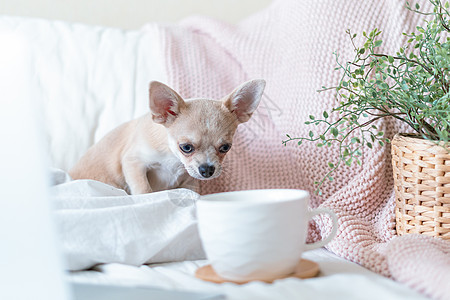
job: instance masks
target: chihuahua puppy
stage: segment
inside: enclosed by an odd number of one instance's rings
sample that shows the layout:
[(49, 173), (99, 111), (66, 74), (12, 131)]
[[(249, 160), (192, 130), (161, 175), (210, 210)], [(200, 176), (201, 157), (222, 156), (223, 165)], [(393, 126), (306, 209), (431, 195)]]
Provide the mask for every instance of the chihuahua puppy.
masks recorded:
[(218, 177), (221, 173), (223, 159), (232, 146), (232, 140), (238, 125), (248, 121), (259, 104), (265, 87), (265, 80), (251, 80), (240, 85), (229, 95), (220, 100), (195, 99), (185, 100), (176, 92), (162, 83), (156, 81), (150, 82), (149, 95), (150, 113), (119, 126), (90, 148), (87, 152), (69, 172), (72, 179), (91, 179), (103, 182), (124, 190), (130, 194), (140, 194), (175, 188), (187, 188), (195, 190), (197, 182), (193, 179), (208, 180)]

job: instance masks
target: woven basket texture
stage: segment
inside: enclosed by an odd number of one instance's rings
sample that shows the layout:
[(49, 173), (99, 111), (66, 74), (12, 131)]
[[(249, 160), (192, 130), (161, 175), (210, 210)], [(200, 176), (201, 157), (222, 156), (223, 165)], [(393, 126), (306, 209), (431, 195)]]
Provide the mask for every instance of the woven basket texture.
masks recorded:
[(410, 233), (418, 233), (450, 240), (450, 147), (445, 148), (430, 141), (408, 135), (397, 134), (392, 141), (392, 157), (396, 206), (395, 210), (397, 235), (402, 235)]

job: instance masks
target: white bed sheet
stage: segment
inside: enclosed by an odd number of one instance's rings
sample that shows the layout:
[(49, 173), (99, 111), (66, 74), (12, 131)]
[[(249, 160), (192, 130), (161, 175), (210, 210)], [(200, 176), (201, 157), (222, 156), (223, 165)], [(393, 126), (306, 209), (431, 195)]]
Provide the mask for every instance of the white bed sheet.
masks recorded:
[(75, 282), (132, 286), (154, 287), (179, 290), (198, 291), (202, 292), (211, 291), (225, 294), (229, 300), (270, 299), (341, 299), (345, 300), (358, 299), (395, 300), (399, 299), (418, 300), (423, 300), (427, 298), (401, 284), (372, 272), (356, 264), (341, 258), (324, 249), (318, 249), (304, 253), (304, 257), (319, 263), (321, 271), (318, 277), (305, 280), (291, 278), (277, 281), (272, 284), (257, 282), (240, 285), (230, 283), (222, 284), (209, 283), (196, 278), (194, 274), (197, 268), (206, 264), (206, 260), (177, 262), (160, 264), (146, 265), (138, 267), (120, 264), (108, 264), (96, 266), (94, 270), (73, 272), (69, 273), (69, 280)]
[[(120, 123), (138, 116), (147, 111), (147, 87), (150, 80), (166, 81), (164, 57), (158, 32), (147, 29), (145, 33), (138, 31), (130, 31), (32, 19), (7, 17), (2, 16), (0, 20), (0, 29), (15, 33), (26, 38), (33, 50), (32, 64), (29, 71), (36, 76), (36, 83), (31, 90), (44, 106), (52, 165), (68, 169), (91, 144)], [(73, 272), (68, 274), (70, 281), (135, 286), (153, 286), (170, 289), (219, 292), (226, 294), (229, 299), (407, 299), (417, 300), (425, 298), (407, 287), (369, 271), (362, 267), (337, 257), (326, 250), (319, 249), (305, 253), (305, 257), (318, 262), (322, 271), (319, 277), (307, 280), (287, 279), (277, 281), (273, 284), (254, 282), (245, 285), (225, 284), (219, 285), (202, 281), (194, 277), (195, 270), (208, 262), (201, 260), (148, 265), (138, 267), (121, 264), (106, 264), (97, 266), (96, 270)], [(71, 142), (67, 143), (67, 136), (71, 137)]]

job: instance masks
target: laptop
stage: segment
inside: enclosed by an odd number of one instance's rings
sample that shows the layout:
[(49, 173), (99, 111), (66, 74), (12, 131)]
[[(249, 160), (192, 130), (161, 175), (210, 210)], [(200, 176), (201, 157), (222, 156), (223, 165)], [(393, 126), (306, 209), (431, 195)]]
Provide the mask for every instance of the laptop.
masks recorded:
[(52, 217), (50, 201), (48, 195), (49, 182), (46, 173), (48, 165), (45, 153), (43, 127), (36, 112), (40, 111), (35, 99), (28, 88), (32, 83), (29, 67), (30, 57), (26, 41), (13, 34), (0, 32), (0, 41), (7, 41), (0, 51), (0, 204), (0, 300), (107, 300), (181, 299), (185, 300), (208, 299), (226, 299), (223, 295), (166, 290), (154, 288), (110, 286), (89, 284), (74, 284), (66, 281), (67, 276), (64, 272), (63, 256), (58, 246), (58, 239)]

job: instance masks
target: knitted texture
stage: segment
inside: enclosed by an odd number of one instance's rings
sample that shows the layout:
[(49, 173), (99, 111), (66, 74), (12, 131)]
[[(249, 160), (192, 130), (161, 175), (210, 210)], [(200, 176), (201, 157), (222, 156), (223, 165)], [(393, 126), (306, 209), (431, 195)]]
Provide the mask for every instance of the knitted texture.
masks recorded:
[[(192, 17), (175, 26), (161, 26), (167, 57), (168, 83), (185, 97), (221, 98), (246, 79), (263, 78), (268, 82), (262, 102), (250, 121), (240, 126), (234, 140), (233, 147), (225, 162), (223, 174), (217, 179), (201, 183), (201, 194), (237, 190), (267, 188), (294, 188), (315, 191), (314, 182), (329, 171), (328, 162), (336, 159), (338, 147), (317, 147), (312, 143), (303, 143), (300, 147), (294, 142), (284, 147), (281, 142), (287, 136), (307, 136), (309, 130), (319, 130), (304, 124), (310, 114), (318, 116), (338, 103), (333, 92), (316, 93), (321, 86), (331, 86), (337, 83), (341, 74), (334, 70), (336, 64), (333, 52), (337, 50), (343, 62), (355, 55), (346, 29), (359, 34), (377, 28), (383, 30), (381, 51), (394, 53), (406, 42), (402, 32), (413, 32), (422, 17), (405, 9), (403, 1), (396, 0), (370, 1), (346, 0), (337, 1), (281, 0), (273, 3), (270, 7), (234, 26), (204, 17)], [(339, 217), (339, 228), (337, 236), (327, 247), (330, 251), (386, 276), (391, 276), (439, 299), (447, 297), (442, 291), (421, 288), (433, 277), (422, 276), (422, 285), (418, 284), (414, 274), (409, 273), (412, 265), (416, 265), (417, 255), (424, 248), (421, 237), (408, 237), (405, 243), (411, 248), (418, 247), (413, 255), (406, 254), (401, 260), (387, 259), (388, 248), (392, 252), (391, 241), (395, 235), (394, 202), (390, 147), (375, 146), (364, 151), (361, 166), (343, 167), (334, 176), (336, 180), (323, 186), (323, 196), (312, 195), (311, 207), (326, 206), (332, 208)], [(416, 273), (428, 274), (438, 267), (448, 242), (436, 240), (428, 246), (434, 249), (422, 264), (417, 264)], [(317, 240), (330, 231), (330, 221), (324, 216), (311, 225), (309, 240)], [(405, 126), (390, 120), (379, 120), (377, 125), (389, 137), (408, 130)], [(424, 10), (431, 9), (428, 1), (420, 1)], [(450, 268), (440, 272), (449, 278)], [(403, 238), (398, 238), (395, 245), (401, 245)]]
[(386, 254), (388, 263), (393, 277), (400, 281), (405, 282), (414, 287), (419, 291), (432, 296), (437, 299), (450, 299), (450, 243), (444, 243), (440, 240), (432, 237), (424, 236), (409, 235), (393, 239), (388, 245)]

